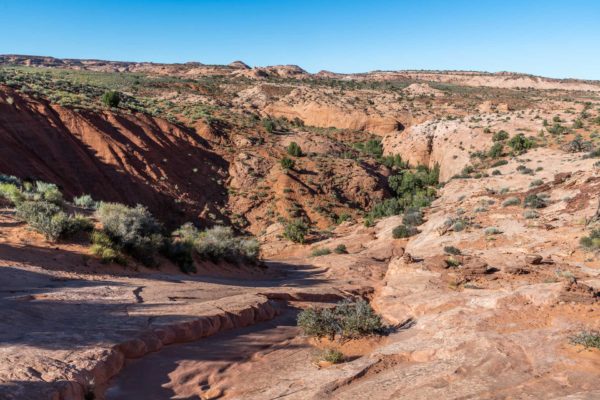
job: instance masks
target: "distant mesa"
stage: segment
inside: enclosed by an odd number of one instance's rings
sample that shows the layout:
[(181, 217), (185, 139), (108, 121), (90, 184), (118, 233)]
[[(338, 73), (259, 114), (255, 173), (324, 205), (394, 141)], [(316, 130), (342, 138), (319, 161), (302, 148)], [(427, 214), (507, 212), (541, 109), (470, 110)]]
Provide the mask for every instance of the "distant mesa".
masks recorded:
[(237, 69), (241, 69), (248, 70), (252, 68), (242, 61), (238, 61), (240, 60), (236, 61), (235, 61), (229, 64), (229, 68), (230, 67)]

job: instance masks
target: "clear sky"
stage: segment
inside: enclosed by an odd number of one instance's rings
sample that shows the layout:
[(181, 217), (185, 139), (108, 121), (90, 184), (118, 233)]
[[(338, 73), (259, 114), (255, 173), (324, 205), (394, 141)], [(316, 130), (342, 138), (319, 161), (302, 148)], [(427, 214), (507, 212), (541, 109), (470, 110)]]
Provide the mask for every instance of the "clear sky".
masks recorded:
[(20, 54), (47, 55), (64, 58), (89, 58), (134, 61), (177, 62), (196, 61), (213, 64), (223, 64), (239, 59), (250, 65), (298, 64), (312, 73), (323, 69), (339, 72), (361, 72), (379, 69), (456, 69), (524, 72), (553, 77), (600, 79), (600, 0), (541, 1), (531, 0), (364, 1), (240, 0), (0, 0), (0, 54)]

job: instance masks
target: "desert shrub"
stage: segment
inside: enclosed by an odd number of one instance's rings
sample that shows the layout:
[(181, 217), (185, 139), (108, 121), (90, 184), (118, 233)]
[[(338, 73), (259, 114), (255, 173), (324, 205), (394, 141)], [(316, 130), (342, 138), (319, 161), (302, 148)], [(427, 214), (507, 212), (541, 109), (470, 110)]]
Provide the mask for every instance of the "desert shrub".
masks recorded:
[(127, 265), (126, 259), (120, 251), (119, 249), (119, 245), (112, 240), (107, 234), (102, 231), (96, 231), (98, 230), (92, 232), (91, 239), (92, 246), (91, 247), (91, 253), (100, 257), (101, 262), (105, 264), (115, 262), (122, 265)]
[(529, 208), (536, 209), (543, 208), (547, 206), (547, 202), (545, 198), (543, 196), (535, 194), (532, 194), (527, 196), (524, 200), (524, 207)]
[(164, 238), (161, 233), (162, 227), (145, 207), (141, 205), (130, 207), (117, 203), (101, 203), (96, 212), (96, 216), (103, 226), (103, 231), (126, 252), (146, 265), (151, 266), (155, 265), (155, 256), (164, 244)]
[(260, 248), (258, 241), (253, 238), (236, 236), (230, 227), (216, 226), (200, 232), (192, 223), (186, 223), (172, 233), (172, 238), (166, 245), (163, 251), (166, 256), (179, 266), (182, 271), (187, 273), (196, 271), (193, 258), (193, 253), (196, 252), (200, 258), (216, 262), (223, 260), (234, 263), (255, 263), (258, 261)]
[(509, 135), (506, 131), (502, 130), (499, 131), (493, 134), (492, 140), (495, 142), (504, 141), (504, 140), (508, 139)]
[(12, 184), (16, 186), (20, 186), (21, 184), (21, 180), (18, 178), (14, 176), (10, 175), (0, 174), (0, 184), (3, 183), (7, 183)]
[(523, 153), (529, 149), (535, 146), (535, 142), (533, 139), (527, 138), (521, 133), (514, 136), (508, 141), (508, 145), (512, 148), (515, 153), (519, 154)]
[(321, 358), (322, 360), (330, 363), (335, 364), (342, 363), (345, 359), (345, 358), (344, 354), (337, 350), (333, 349), (327, 349), (322, 353)]
[(422, 224), (423, 222), (423, 213), (420, 209), (416, 208), (410, 208), (405, 211), (402, 219), (402, 223), (405, 225), (410, 226), (417, 226)]
[(334, 253), (339, 254), (347, 254), (348, 252), (346, 246), (343, 244), (338, 244), (334, 249)]
[(564, 134), (568, 132), (568, 128), (567, 128), (563, 126), (559, 123), (555, 123), (552, 127), (548, 127), (546, 128), (549, 133), (556, 136), (556, 135), (560, 135)]
[(280, 164), (283, 170), (287, 171), (293, 169), (295, 166), (295, 162), (294, 160), (287, 157), (283, 157), (280, 161)]
[(295, 142), (291, 142), (287, 147), (287, 149), (286, 149), (288, 154), (295, 157), (300, 157), (304, 154), (303, 153), (300, 146)]
[(494, 235), (501, 234), (502, 232), (499, 228), (495, 227), (487, 227), (485, 230), (485, 234), (488, 235)]
[(587, 249), (592, 250), (599, 250), (600, 248), (600, 228), (596, 228), (598, 229), (593, 229), (588, 236), (585, 236), (580, 239), (580, 242), (581, 246)]
[(17, 205), (16, 210), (16, 217), (25, 222), (34, 230), (43, 234), (47, 240), (54, 241), (74, 235), (82, 231), (89, 231), (93, 228), (93, 224), (86, 218), (78, 215), (74, 216), (69, 216), (57, 205), (48, 201), (40, 200), (42, 201), (25, 201)]
[(372, 156), (376, 158), (380, 158), (383, 154), (383, 148), (381, 140), (376, 139), (372, 139), (365, 142), (357, 143), (354, 144), (354, 147), (361, 152)]
[(296, 220), (289, 221), (285, 224), (283, 236), (287, 239), (295, 243), (304, 243), (305, 238), (309, 231), (308, 225), (301, 219), (294, 219)]
[(108, 107), (118, 107), (119, 103), (120, 103), (121, 99), (120, 93), (116, 91), (108, 91), (103, 94), (102, 99), (102, 103)]
[(379, 159), (379, 162), (389, 168), (401, 169), (405, 169), (408, 168), (408, 163), (404, 162), (399, 154), (395, 154), (397, 155), (392, 155), (384, 156)]
[(418, 232), (417, 231), (414, 227), (405, 225), (404, 224), (398, 226), (393, 229), (392, 234), (393, 238), (395, 239), (406, 238), (414, 235)]
[(85, 194), (83, 195), (78, 197), (74, 197), (73, 200), (73, 204), (74, 204), (79, 207), (86, 209), (97, 209), (100, 203), (94, 200), (93, 199), (89, 194)]
[(492, 171), (492, 175), (497, 176), (497, 175), (501, 175), (501, 171), (500, 171), (496, 169)]
[(462, 255), (461, 250), (456, 247), (452, 246), (445, 246), (444, 248), (444, 252), (448, 254), (455, 255)]
[(58, 187), (54, 184), (40, 181), (35, 181), (35, 193), (37, 194), (36, 199), (40, 199), (60, 205), (63, 201), (63, 197)]
[(519, 205), (521, 201), (520, 200), (518, 197), (511, 197), (507, 199), (502, 203), (503, 208), (504, 207), (507, 207), (512, 206)]
[(194, 248), (201, 258), (207, 259), (215, 261), (224, 260), (237, 263), (244, 262), (250, 262), (254, 263), (258, 260), (260, 247), (258, 242), (255, 238), (236, 237), (231, 227), (215, 226), (201, 233), (194, 242)]
[(535, 187), (540, 186), (544, 183), (542, 179), (535, 179), (537, 180), (533, 180), (530, 184), (530, 187)]
[(266, 118), (262, 120), (262, 124), (265, 130), (269, 133), (273, 133), (276, 129), (276, 124), (273, 120), (269, 118)]
[(588, 152), (592, 150), (592, 143), (589, 141), (584, 140), (582, 136), (579, 133), (574, 139), (565, 146), (565, 150), (568, 152), (574, 153), (579, 152), (583, 152), (587, 151)]
[(327, 248), (314, 248), (311, 253), (311, 256), (315, 257), (327, 255), (331, 254), (331, 250)]
[(488, 152), (488, 156), (492, 158), (497, 158), (501, 156), (502, 156), (504, 147), (503, 143), (499, 142), (498, 142), (493, 145), (492, 146)]
[(68, 217), (67, 225), (61, 235), (61, 237), (66, 238), (74, 236), (81, 232), (90, 232), (94, 229), (94, 225), (92, 221), (88, 218), (80, 214), (76, 214)]
[(593, 348), (600, 349), (600, 332), (594, 331), (586, 331), (581, 333), (570, 338), (572, 343), (575, 344), (581, 345), (587, 348)]
[(501, 159), (503, 160), (498, 160), (494, 162), (491, 166), (492, 167), (497, 167), (502, 166), (508, 164), (508, 160), (507, 160)]
[(13, 183), (0, 183), (0, 197), (4, 198), (9, 201), (12, 205), (16, 205), (20, 203), (25, 199), (21, 191), (17, 185)]
[(461, 265), (460, 261), (457, 259), (452, 257), (448, 257), (450, 258), (445, 259), (445, 264), (446, 262), (447, 267), (451, 268), (455, 268)]
[(194, 239), (189, 236), (178, 236), (177, 232), (184, 229), (185, 225), (183, 227), (173, 233), (171, 240), (167, 241), (163, 249), (163, 254), (180, 268), (182, 272), (187, 273), (196, 272), (193, 256), (194, 248)]
[(355, 302), (345, 301), (339, 302), (334, 308), (310, 308), (299, 313), (297, 322), (305, 335), (317, 337), (328, 337), (333, 340), (337, 335), (343, 339), (353, 339), (383, 332), (383, 324), (380, 317), (374, 312), (369, 303), (361, 299)]
[(573, 128), (575, 129), (579, 129), (583, 128), (583, 121), (581, 119), (577, 119), (573, 121)]
[(588, 158), (600, 158), (600, 147), (599, 147), (595, 149), (590, 151), (585, 157)]
[(539, 214), (537, 211), (533, 210), (527, 210), (523, 212), (523, 217), (527, 219), (534, 219), (539, 218)]

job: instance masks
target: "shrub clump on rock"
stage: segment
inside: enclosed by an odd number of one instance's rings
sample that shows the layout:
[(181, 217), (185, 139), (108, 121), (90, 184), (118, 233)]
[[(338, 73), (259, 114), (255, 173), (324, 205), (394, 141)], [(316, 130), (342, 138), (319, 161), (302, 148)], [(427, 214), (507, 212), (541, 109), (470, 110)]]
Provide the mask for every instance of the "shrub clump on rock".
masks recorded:
[(303, 311), (298, 315), (297, 323), (305, 335), (316, 337), (318, 338), (327, 337), (332, 340), (338, 337), (345, 339), (354, 339), (375, 334), (381, 334), (384, 327), (380, 316), (375, 313), (368, 302), (362, 299), (352, 302), (347, 300), (340, 302), (333, 308), (310, 308)]

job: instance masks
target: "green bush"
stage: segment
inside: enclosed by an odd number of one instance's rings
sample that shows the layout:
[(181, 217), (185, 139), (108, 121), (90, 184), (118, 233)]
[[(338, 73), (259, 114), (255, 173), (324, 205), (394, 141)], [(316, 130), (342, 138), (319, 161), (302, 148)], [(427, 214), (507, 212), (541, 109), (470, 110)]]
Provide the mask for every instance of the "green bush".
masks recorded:
[(25, 199), (21, 191), (17, 185), (13, 183), (0, 183), (0, 197), (4, 198), (10, 202), (13, 206), (20, 203)]
[(502, 231), (496, 227), (487, 227), (485, 230), (485, 234), (488, 235), (497, 235), (502, 233)]
[(337, 350), (333, 349), (326, 349), (321, 356), (321, 359), (332, 364), (336, 364), (341, 363), (345, 360), (345, 358), (344, 354)]
[(547, 203), (546, 199), (542, 196), (535, 194), (531, 194), (526, 197), (524, 201), (524, 207), (528, 208), (537, 209), (547, 207)]
[(311, 256), (315, 257), (327, 255), (331, 254), (331, 250), (327, 248), (314, 248), (311, 253)]
[(288, 154), (295, 157), (300, 157), (304, 154), (303, 153), (300, 146), (295, 142), (291, 142), (287, 147), (287, 149), (286, 149)]
[(305, 243), (305, 238), (309, 231), (308, 225), (301, 219), (296, 219), (286, 223), (284, 230), (283, 236), (289, 240), (295, 243)]
[(594, 331), (586, 331), (579, 334), (575, 336), (571, 337), (571, 343), (581, 345), (587, 348), (593, 348), (600, 349), (600, 332)]
[(283, 170), (285, 171), (292, 170), (295, 166), (295, 162), (294, 160), (287, 157), (283, 157), (280, 161), (280, 164)]
[(494, 168), (508, 164), (508, 160), (501, 159), (503, 160), (498, 160), (494, 162), (494, 163), (490, 166)]
[(542, 179), (537, 179), (530, 182), (530, 187), (535, 187), (543, 185), (543, 183), (544, 183)]
[(73, 203), (77, 206), (86, 209), (97, 209), (100, 203), (100, 202), (95, 201), (89, 194), (85, 194), (83, 195), (78, 197), (74, 197), (73, 199)]
[(126, 265), (127, 263), (126, 259), (121, 252), (118, 244), (113, 241), (107, 234), (101, 231), (93, 231), (91, 237), (91, 252), (100, 257), (101, 262), (105, 264), (115, 262), (122, 265)]
[(492, 158), (497, 158), (501, 156), (502, 156), (504, 147), (503, 143), (499, 142), (498, 142), (493, 145), (492, 146), (488, 152), (488, 156)]
[(456, 247), (452, 246), (445, 246), (444, 248), (444, 252), (448, 254), (455, 255), (462, 255), (461, 250)]
[(502, 203), (503, 208), (504, 207), (506, 207), (518, 205), (520, 204), (520, 199), (517, 197), (511, 197), (507, 199)]
[(266, 118), (262, 120), (262, 124), (265, 130), (269, 133), (273, 133), (276, 129), (276, 124), (273, 120), (269, 118)]
[(508, 145), (512, 148), (515, 153), (520, 154), (534, 147), (535, 143), (534, 139), (526, 138), (523, 134), (519, 134), (514, 136), (508, 141)]
[(598, 229), (594, 229), (590, 232), (589, 236), (585, 236), (580, 239), (580, 242), (581, 246), (587, 249), (592, 250), (600, 250), (600, 228), (596, 228)]
[(423, 222), (423, 213), (420, 209), (416, 208), (409, 208), (403, 213), (402, 223), (407, 226), (417, 226), (422, 224)]
[(16, 217), (25, 222), (33, 229), (43, 234), (47, 240), (54, 241), (58, 240), (62, 233), (65, 229), (67, 224), (67, 216), (56, 204), (45, 201), (25, 201), (17, 205), (16, 210)]
[(255, 238), (236, 237), (231, 227), (220, 226), (216, 226), (206, 230), (198, 235), (197, 239), (193, 241), (195, 250), (201, 258), (216, 261), (223, 260), (234, 263), (254, 263), (258, 261), (260, 247), (258, 242)]
[(60, 205), (63, 203), (63, 197), (58, 187), (54, 184), (40, 181), (35, 181), (35, 192), (38, 196), (35, 197), (35, 199), (41, 199)]
[(539, 214), (537, 211), (533, 210), (527, 210), (523, 212), (523, 217), (527, 219), (534, 219), (539, 218)]
[(417, 231), (414, 227), (405, 225), (400, 225), (396, 227), (392, 230), (392, 235), (394, 239), (406, 238), (414, 235), (418, 232)]
[(347, 254), (348, 252), (346, 246), (343, 244), (338, 244), (334, 249), (334, 253), (339, 254)]
[(361, 299), (355, 302), (345, 301), (339, 302), (334, 308), (310, 308), (299, 313), (297, 321), (298, 325), (302, 330), (305, 335), (312, 336), (319, 338), (324, 337), (328, 337), (333, 340), (337, 335), (343, 339), (353, 339), (375, 334), (380, 334), (383, 330), (383, 324), (380, 317), (374, 312), (369, 303)]
[(380, 158), (383, 154), (383, 147), (380, 139), (372, 139), (365, 142), (357, 143), (354, 144), (354, 147), (361, 152), (372, 156), (376, 158)]
[(504, 140), (508, 139), (509, 135), (506, 131), (502, 130), (499, 131), (493, 134), (492, 140), (495, 142), (504, 141)]
[(103, 94), (102, 99), (102, 103), (108, 107), (118, 107), (120, 103), (121, 99), (120, 93), (116, 91), (108, 91)]
[(94, 227), (89, 219), (78, 215), (72, 217), (63, 212), (60, 207), (55, 204), (48, 201), (40, 200), (42, 201), (25, 201), (17, 205), (16, 210), (16, 217), (25, 222), (34, 230), (43, 234), (47, 240), (54, 242), (61, 238), (72, 236), (82, 231), (89, 231)]
[(130, 207), (117, 203), (101, 203), (96, 212), (96, 216), (103, 226), (103, 231), (126, 252), (146, 265), (151, 266), (155, 266), (155, 256), (164, 244), (164, 238), (162, 234), (162, 227), (145, 207), (138, 205), (134, 207)]

